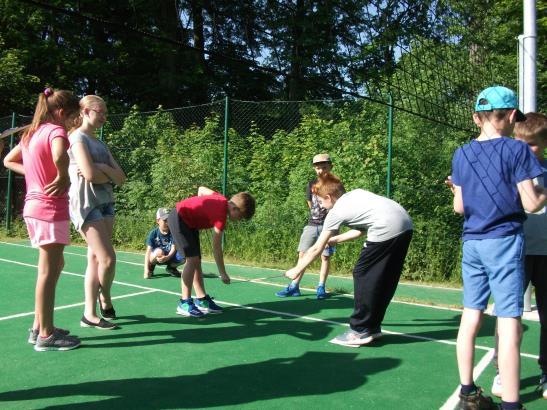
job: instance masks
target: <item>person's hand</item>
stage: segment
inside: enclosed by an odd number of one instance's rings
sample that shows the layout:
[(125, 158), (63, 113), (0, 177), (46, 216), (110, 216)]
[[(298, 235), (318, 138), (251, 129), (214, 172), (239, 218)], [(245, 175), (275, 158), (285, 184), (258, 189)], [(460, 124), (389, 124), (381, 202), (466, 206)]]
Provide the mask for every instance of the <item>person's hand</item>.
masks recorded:
[(289, 278), (289, 279), (293, 280), (297, 277), (299, 273), (297, 269), (296, 268), (292, 268), (285, 272), (285, 277)]
[(220, 274), (220, 278), (223, 283), (226, 284), (230, 284), (231, 280), (229, 276), (226, 274)]
[(331, 237), (328, 241), (326, 246), (325, 247), (326, 250), (329, 246), (335, 246), (337, 243), (337, 239), (336, 241), (335, 237)]
[(156, 257), (157, 262), (160, 263), (165, 263), (163, 262), (167, 261), (167, 256), (165, 255), (160, 255)]
[(453, 194), (454, 194), (455, 190), (454, 185), (451, 179), (451, 176), (447, 176), (447, 178), (444, 182), (450, 189)]
[(70, 179), (68, 175), (64, 176), (57, 175), (57, 176), (51, 183), (47, 184), (44, 188), (44, 193), (49, 196), (57, 196), (61, 195), (66, 192), (70, 185)]

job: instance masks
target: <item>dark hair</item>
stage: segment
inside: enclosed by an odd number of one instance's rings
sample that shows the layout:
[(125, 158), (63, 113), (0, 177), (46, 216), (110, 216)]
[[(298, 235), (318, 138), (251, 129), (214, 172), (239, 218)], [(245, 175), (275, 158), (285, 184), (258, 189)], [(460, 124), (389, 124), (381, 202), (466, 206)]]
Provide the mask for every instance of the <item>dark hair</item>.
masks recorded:
[(54, 90), (50, 88), (47, 88), (39, 94), (34, 116), (29, 128), (24, 132), (22, 140), (27, 146), (35, 131), (44, 123), (48, 122), (57, 123), (60, 119), (56, 117), (56, 110), (62, 109), (65, 118), (75, 115), (79, 112), (79, 104), (78, 100), (70, 91), (64, 90)]
[(230, 200), (232, 202), (238, 207), (241, 213), (243, 219), (251, 219), (254, 215), (256, 206), (256, 202), (254, 197), (250, 193), (246, 192), (239, 192), (233, 196)]
[(517, 122), (515, 126), (514, 132), (517, 137), (524, 140), (528, 141), (537, 138), (543, 141), (543, 142), (547, 141), (547, 117), (545, 114), (532, 112), (526, 114), (526, 120), (521, 122)]
[(322, 175), (314, 185), (312, 189), (313, 193), (321, 197), (325, 197), (328, 195), (337, 199), (341, 197), (346, 191), (344, 186), (339, 178), (335, 175), (331, 173), (326, 173)]

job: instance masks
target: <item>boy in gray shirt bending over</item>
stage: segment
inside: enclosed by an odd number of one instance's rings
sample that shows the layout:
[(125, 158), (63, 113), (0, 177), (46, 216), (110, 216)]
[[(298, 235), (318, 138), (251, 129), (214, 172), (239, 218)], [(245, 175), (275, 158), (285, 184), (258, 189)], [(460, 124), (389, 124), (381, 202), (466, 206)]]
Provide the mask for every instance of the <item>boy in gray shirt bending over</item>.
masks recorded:
[[(307, 252), (294, 268), (287, 271), (285, 275), (291, 279), (298, 276), (323, 250), (327, 244), (332, 245), (360, 237), (367, 233), (367, 238), (353, 271), (354, 283), (354, 311), (350, 319), (350, 330), (331, 340), (331, 343), (354, 347), (367, 344), (382, 336), (381, 325), (388, 306), (395, 292), (403, 267), (405, 259), (412, 236), (412, 222), (407, 212), (397, 203), (389, 199), (358, 188), (347, 193), (339, 178), (331, 174), (327, 174), (315, 185), (314, 190), (324, 208), (329, 210), (320, 235), (316, 242)], [(349, 231), (336, 235), (342, 225), (353, 228)]]

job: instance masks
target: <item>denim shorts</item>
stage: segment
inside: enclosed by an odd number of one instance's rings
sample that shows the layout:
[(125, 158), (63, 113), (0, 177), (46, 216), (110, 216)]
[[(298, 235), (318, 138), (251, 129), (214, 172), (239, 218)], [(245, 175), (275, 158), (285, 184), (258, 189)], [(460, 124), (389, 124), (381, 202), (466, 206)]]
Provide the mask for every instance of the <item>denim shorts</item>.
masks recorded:
[(484, 311), (487, 307), (489, 297), (491, 293), (495, 303), (494, 312), (496, 316), (509, 318), (520, 317), (523, 312), (523, 301), (525, 276), (524, 267), (524, 238), (522, 234), (497, 238), (465, 241), (463, 245), (462, 274), (464, 287), (463, 298), (463, 307)]
[[(298, 250), (300, 252), (305, 252), (314, 245), (321, 233), (324, 225), (306, 225), (304, 228), (299, 241)], [(323, 250), (322, 255), (325, 256), (330, 256), (334, 254), (335, 250), (335, 246), (328, 246)]]
[(96, 207), (88, 214), (83, 224), (98, 221), (107, 218), (113, 218), (115, 214), (114, 203), (106, 203), (108, 204), (103, 204)]

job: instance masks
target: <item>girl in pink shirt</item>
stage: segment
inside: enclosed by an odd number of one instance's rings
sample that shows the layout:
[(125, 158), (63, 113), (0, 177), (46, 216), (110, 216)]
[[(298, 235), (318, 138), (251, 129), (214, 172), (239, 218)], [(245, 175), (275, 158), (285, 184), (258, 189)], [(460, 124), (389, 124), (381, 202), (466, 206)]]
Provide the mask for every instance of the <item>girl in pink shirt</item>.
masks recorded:
[(23, 214), (32, 246), (39, 248), (38, 273), (35, 292), (35, 317), (33, 326), (30, 330), (29, 343), (34, 344), (35, 351), (58, 350), (72, 350), (80, 345), (80, 339), (68, 335), (69, 331), (53, 327), (53, 316), (56, 285), (64, 265), (63, 250), (70, 241), (68, 202), (67, 190), (70, 183), (68, 172), (68, 139), (66, 130), (70, 127), (79, 111), (78, 100), (70, 91), (46, 89), (39, 95), (34, 116), (29, 128), (25, 131), (19, 144), (10, 151), (4, 160), (4, 165), (15, 172), (25, 175), (26, 189), (25, 205)]

